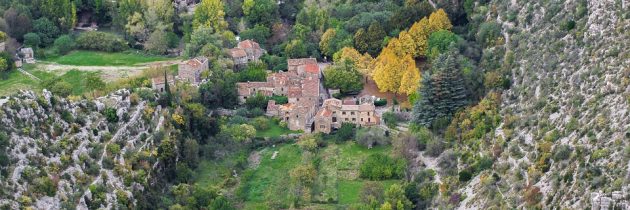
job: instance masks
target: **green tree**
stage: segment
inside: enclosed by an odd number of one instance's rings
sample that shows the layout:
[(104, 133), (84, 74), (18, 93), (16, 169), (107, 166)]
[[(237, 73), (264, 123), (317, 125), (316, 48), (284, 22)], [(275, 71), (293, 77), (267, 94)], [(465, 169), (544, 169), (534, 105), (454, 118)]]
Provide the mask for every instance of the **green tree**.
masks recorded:
[(38, 48), (41, 43), (41, 40), (39, 36), (35, 33), (28, 33), (24, 35), (24, 45), (28, 47), (34, 48)]
[(285, 50), (285, 55), (289, 58), (300, 58), (307, 57), (308, 55), (307, 47), (302, 40), (298, 39), (294, 40), (293, 40), (286, 45)]
[(76, 7), (73, 1), (69, 0), (40, 0), (40, 7), (42, 14), (42, 16), (47, 18), (56, 22), (62, 32), (66, 32), (72, 29), (75, 25), (77, 20), (76, 13)]
[(465, 86), (462, 74), (456, 59), (456, 54), (452, 52), (448, 52), (439, 56), (433, 63), (432, 69), (433, 75), (425, 74), (419, 92), (419, 98), (414, 105), (412, 114), (414, 123), (427, 127), (430, 127), (436, 119), (448, 118), (460, 108), (464, 107), (468, 102), (468, 92)]
[(9, 70), (8, 71), (9, 67), (8, 69), (9, 66), (7, 60), (3, 59), (5, 58), (0, 58), (0, 74), (2, 74), (2, 78), (5, 79), (6, 79), (6, 76)]
[(361, 28), (355, 32), (353, 39), (354, 39), (354, 43), (355, 47), (359, 52), (364, 53), (368, 52), (370, 46), (369, 43), (369, 39), (366, 31), (362, 28)]
[(48, 46), (53, 43), (55, 39), (59, 34), (59, 30), (55, 24), (55, 23), (51, 21), (47, 18), (45, 16), (34, 21), (33, 28), (34, 32), (41, 38), (42, 43), (44, 46)]
[[(278, 6), (277, 2), (274, 0), (246, 0), (243, 5), (243, 11), (247, 20), (251, 25), (255, 25), (259, 24), (263, 25), (270, 28), (272, 24), (277, 21), (279, 17)], [(255, 2), (252, 4), (248, 3), (250, 2)]]
[(385, 31), (381, 25), (377, 22), (373, 22), (369, 27), (367, 31), (367, 43), (368, 47), (367, 51), (370, 55), (374, 56), (378, 55), (382, 47), (383, 40), (386, 36), (387, 35)]
[(327, 67), (324, 71), (325, 79), (324, 83), (326, 87), (330, 88), (339, 89), (344, 94), (355, 94), (363, 89), (363, 78), (361, 74), (350, 60), (344, 60), (341, 64), (337, 63), (335, 65)]
[(55, 40), (54, 44), (54, 48), (58, 54), (64, 55), (71, 51), (75, 48), (75, 44), (73, 39), (68, 35), (63, 35), (61, 36)]
[(266, 66), (264, 63), (260, 62), (251, 62), (253, 63), (249, 63), (246, 69), (238, 73), (238, 81), (241, 82), (249, 82), (262, 81), (266, 81), (267, 77)]
[[(447, 30), (442, 29), (433, 33), (429, 36), (428, 43), (428, 48), (426, 54), (426, 55), (430, 55), (434, 57), (449, 50), (450, 45), (457, 42), (459, 38), (456, 34)], [(431, 53), (435, 52), (438, 54), (433, 54)]]
[(168, 48), (168, 40), (167, 33), (163, 30), (158, 29), (151, 33), (151, 34), (145, 44), (145, 50), (149, 51), (150, 53), (157, 54), (164, 54), (167, 52)]
[(4, 12), (3, 16), (6, 23), (7, 28), (7, 32), (10, 36), (15, 38), (19, 41), (22, 41), (23, 36), (31, 31), (32, 25), (32, 20), (29, 14), (27, 14), (24, 12), (20, 12), (12, 7)]
[(385, 201), (392, 204), (393, 209), (412, 209), (413, 207), (413, 203), (405, 196), (405, 192), (403, 188), (400, 184), (394, 184), (390, 186), (390, 188), (385, 191)]
[(259, 24), (258, 24), (251, 28), (244, 31), (243, 31), (239, 34), (242, 40), (251, 39), (259, 43), (264, 45), (267, 41), (267, 39), (271, 36), (271, 32), (269, 28), (263, 25)]
[(227, 28), (227, 23), (224, 19), (225, 14), (224, 10), (224, 6), (221, 0), (203, 0), (196, 6), (193, 21), (193, 30), (201, 26), (206, 26), (210, 28), (215, 32), (221, 32)]
[(333, 55), (340, 50), (345, 47), (352, 46), (352, 37), (344, 30), (335, 30), (337, 29), (329, 29), (323, 34), (319, 43), (319, 47), (323, 54), (329, 57), (333, 57)]

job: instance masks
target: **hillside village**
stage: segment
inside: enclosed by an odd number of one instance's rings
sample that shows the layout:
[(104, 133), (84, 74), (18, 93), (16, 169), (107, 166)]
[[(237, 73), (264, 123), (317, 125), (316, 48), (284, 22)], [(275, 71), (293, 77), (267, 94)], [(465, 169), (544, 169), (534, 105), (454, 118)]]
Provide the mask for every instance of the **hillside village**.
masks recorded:
[(308, 0), (0, 0), (0, 209), (383, 209), (630, 209), (630, 49), (630, 9), (628, 1), (610, 0), (507, 1), (489, 0), (392, 0), (372, 1)]

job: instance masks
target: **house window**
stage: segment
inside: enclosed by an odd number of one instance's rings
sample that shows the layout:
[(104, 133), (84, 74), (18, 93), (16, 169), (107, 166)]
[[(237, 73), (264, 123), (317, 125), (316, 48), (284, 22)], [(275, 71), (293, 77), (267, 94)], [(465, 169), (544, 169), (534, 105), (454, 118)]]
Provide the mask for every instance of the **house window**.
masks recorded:
[(356, 122), (356, 118), (352, 118), (353, 123), (355, 120)]
[(337, 122), (337, 118), (335, 117), (333, 117), (332, 120), (333, 124), (335, 122)]
[(355, 112), (351, 112), (351, 115), (355, 115)]
[(285, 121), (288, 121), (289, 119), (289, 117), (287, 117), (286, 116)]
[(160, 92), (163, 92), (164, 90), (164, 88), (160, 88)]
[(371, 112), (368, 112), (367, 115), (370, 116)]
[(368, 118), (368, 122), (371, 122), (371, 118)]
[(347, 119), (346, 117), (344, 121), (348, 121), (348, 117)]
[(360, 118), (360, 121), (363, 122), (363, 118)]
[(320, 125), (320, 128), (323, 129), (325, 128), (325, 125)]
[(346, 114), (345, 110), (343, 113), (342, 111), (342, 115), (346, 115)]

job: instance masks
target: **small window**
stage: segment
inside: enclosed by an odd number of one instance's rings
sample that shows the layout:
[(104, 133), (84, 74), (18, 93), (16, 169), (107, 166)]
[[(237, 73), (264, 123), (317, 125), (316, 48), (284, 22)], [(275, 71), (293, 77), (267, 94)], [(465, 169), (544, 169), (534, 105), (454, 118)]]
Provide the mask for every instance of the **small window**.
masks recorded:
[(286, 116), (285, 121), (288, 121), (289, 119), (289, 117), (287, 117)]
[(337, 118), (335, 117), (333, 117), (332, 120), (333, 124), (335, 122), (337, 122)]
[(352, 118), (353, 123), (355, 120), (356, 122), (356, 118)]
[(351, 115), (355, 115), (355, 112), (351, 112)]
[(348, 118), (343, 119), (346, 121), (348, 121)]
[(346, 115), (346, 114), (345, 110), (343, 113), (342, 111), (342, 115)]
[(363, 122), (363, 118), (360, 118), (360, 121)]
[(371, 122), (371, 118), (368, 118), (368, 122)]

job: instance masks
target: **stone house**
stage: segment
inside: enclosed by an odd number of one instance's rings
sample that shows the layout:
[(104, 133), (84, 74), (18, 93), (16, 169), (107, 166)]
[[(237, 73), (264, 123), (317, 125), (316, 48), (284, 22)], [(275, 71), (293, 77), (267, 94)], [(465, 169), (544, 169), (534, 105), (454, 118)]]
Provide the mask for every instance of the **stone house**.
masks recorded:
[(320, 78), (321, 80), (321, 73), (319, 68), (315, 59), (289, 59), (288, 63), (300, 63), (300, 65), (295, 65), (286, 72), (280, 72), (269, 75), (266, 82), (247, 82), (237, 83), (238, 94), (240, 102), (244, 103), (246, 99), (259, 93), (268, 96), (276, 95), (281, 96), (285, 96), (289, 99), (287, 104), (279, 105), (273, 100), (269, 101), (266, 114), (268, 116), (274, 116), (279, 118), (287, 123), (289, 129), (294, 130), (303, 130), (309, 133), (312, 128), (312, 120), (322, 100)]
[[(153, 77), (152, 80), (152, 89), (157, 91), (159, 93), (163, 93), (165, 90), (166, 81), (163, 79), (165, 79), (164, 75), (159, 75), (161, 76)], [(175, 83), (175, 78), (171, 75), (167, 75), (166, 77), (169, 85), (172, 89)]]
[(201, 73), (204, 71), (209, 69), (209, 60), (205, 57), (197, 57), (192, 59), (185, 61), (179, 64), (178, 76), (179, 80), (185, 81), (190, 83), (194, 85), (198, 85), (201, 81)]
[(342, 123), (351, 123), (360, 126), (369, 126), (376, 125), (380, 122), (380, 118), (376, 115), (374, 104), (370, 103), (357, 104), (353, 101), (341, 101), (341, 100), (332, 98), (324, 101), (322, 107), (315, 116), (314, 123), (314, 132), (330, 133), (334, 129), (340, 128)]
[(236, 67), (239, 68), (245, 67), (249, 62), (258, 61), (262, 55), (267, 52), (261, 48), (259, 44), (252, 40), (245, 40), (238, 43), (236, 48), (230, 49), (229, 53)]
[(23, 63), (35, 63), (35, 61), (34, 52), (32, 48), (21, 48), (20, 51), (20, 53), (22, 57)]

